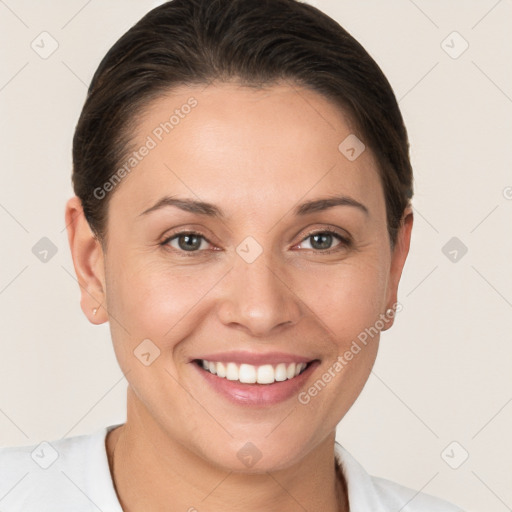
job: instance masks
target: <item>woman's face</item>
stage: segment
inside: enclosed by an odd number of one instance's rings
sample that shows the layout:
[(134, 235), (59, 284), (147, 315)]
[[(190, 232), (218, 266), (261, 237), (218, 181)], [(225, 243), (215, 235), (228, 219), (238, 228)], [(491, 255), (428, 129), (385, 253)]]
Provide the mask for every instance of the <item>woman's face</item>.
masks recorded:
[[(259, 91), (230, 83), (200, 88), (181, 88), (153, 102), (140, 120), (134, 142), (136, 163), (113, 189), (108, 212), (108, 248), (104, 256), (104, 275), (100, 275), (107, 312), (99, 311), (110, 324), (116, 356), (133, 392), (129, 397), (139, 417), (197, 455), (224, 468), (242, 471), (250, 467), (246, 457), (260, 458), (253, 471), (283, 468), (297, 461), (329, 437), (362, 390), (375, 360), (379, 338), (376, 329), (387, 329), (393, 321), (383, 315), (396, 301), (396, 290), (408, 248), (411, 222), (407, 222), (393, 252), (387, 233), (385, 199), (371, 150), (362, 151), (341, 111), (319, 94), (286, 84)], [(203, 368), (201, 360), (209, 360), (212, 371), (228, 376), (220, 377)], [(287, 379), (305, 366), (301, 375)], [(338, 198), (333, 204), (320, 201)]]

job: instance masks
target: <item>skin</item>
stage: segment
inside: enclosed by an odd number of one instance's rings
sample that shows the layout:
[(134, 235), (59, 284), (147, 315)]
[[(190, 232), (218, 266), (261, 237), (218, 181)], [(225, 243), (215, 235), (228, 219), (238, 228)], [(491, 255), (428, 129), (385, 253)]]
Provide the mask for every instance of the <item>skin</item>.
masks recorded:
[[(349, 510), (343, 483), (336, 479), (334, 468), (335, 428), (363, 389), (376, 357), (379, 339), (376, 335), (306, 406), (299, 403), (296, 396), (270, 407), (247, 407), (229, 402), (206, 384), (191, 359), (205, 354), (233, 350), (289, 352), (320, 361), (303, 389), (310, 387), (350, 346), (353, 340), (397, 302), (397, 288), (408, 251), (413, 217), (409, 207), (405, 212), (395, 248), (391, 248), (386, 223), (386, 206), (374, 156), (368, 147), (353, 163), (340, 153), (337, 146), (354, 130), (339, 108), (317, 93), (284, 83), (262, 90), (246, 88), (234, 83), (213, 84), (206, 88), (181, 87), (154, 101), (146, 110), (133, 137), (135, 147), (140, 147), (155, 128), (193, 95), (199, 103), (118, 185), (111, 198), (108, 217), (108, 245), (105, 252), (90, 230), (77, 197), (70, 198), (66, 207), (66, 221), (75, 270), (81, 287), (81, 308), (94, 325), (109, 321), (116, 357), (128, 381), (126, 423), (109, 434), (106, 444), (118, 495), (124, 510), (167, 510), (170, 502), (175, 510), (244, 511)], [(166, 194), (214, 203), (226, 213), (222, 220), (170, 207), (139, 215)], [(337, 206), (300, 217), (292, 212), (298, 203), (337, 194), (347, 195), (365, 205), (369, 213), (352, 206)], [(206, 238), (196, 252), (186, 252), (176, 238), (165, 246), (159, 244), (177, 231), (198, 231)], [(329, 255), (314, 245), (309, 231), (322, 233), (328, 225), (353, 241), (348, 246), (333, 236)], [(160, 356), (149, 366), (142, 365), (132, 351), (148, 337), (160, 349)], [(263, 252), (253, 263), (247, 263), (235, 250), (248, 235), (257, 240)], [(263, 455), (254, 467), (244, 467), (236, 453), (250, 440)]]

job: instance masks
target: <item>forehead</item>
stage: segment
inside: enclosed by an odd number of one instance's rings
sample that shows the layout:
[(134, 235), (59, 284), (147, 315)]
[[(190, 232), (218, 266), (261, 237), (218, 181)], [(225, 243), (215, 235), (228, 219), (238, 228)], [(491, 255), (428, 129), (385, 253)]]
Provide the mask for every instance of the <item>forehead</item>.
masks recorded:
[[(350, 120), (340, 108), (318, 93), (290, 84), (282, 84), (260, 89), (247, 87), (232, 83), (196, 87), (179, 87), (152, 101), (137, 121), (137, 129), (133, 136), (133, 149), (140, 154), (130, 160), (129, 170), (112, 199), (112, 204), (128, 200), (131, 208), (141, 211), (165, 193), (181, 193), (214, 203), (224, 203), (227, 210), (232, 205), (243, 205), (248, 212), (260, 209), (264, 200), (270, 205), (326, 193), (348, 193), (376, 208), (382, 206), (383, 197), (374, 157), (367, 147), (354, 161), (346, 157), (344, 140), (358, 143)], [(362, 144), (354, 149), (361, 151)]]

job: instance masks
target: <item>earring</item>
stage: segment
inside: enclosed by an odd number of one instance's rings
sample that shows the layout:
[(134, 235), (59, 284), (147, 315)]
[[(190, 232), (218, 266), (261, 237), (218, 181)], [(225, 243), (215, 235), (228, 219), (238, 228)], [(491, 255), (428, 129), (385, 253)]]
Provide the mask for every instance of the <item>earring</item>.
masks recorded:
[(393, 317), (395, 312), (394, 309), (390, 308), (389, 308), (386, 311), (386, 316), (391, 317), (392, 315)]
[(98, 308), (95, 308), (91, 311), (93, 311), (93, 315), (96, 315), (97, 314)]

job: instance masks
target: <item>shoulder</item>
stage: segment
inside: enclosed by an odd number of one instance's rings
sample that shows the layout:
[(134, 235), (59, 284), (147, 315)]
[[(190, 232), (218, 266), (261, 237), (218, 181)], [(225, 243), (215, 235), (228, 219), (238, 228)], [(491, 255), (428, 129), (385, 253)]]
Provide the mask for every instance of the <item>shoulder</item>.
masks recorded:
[(444, 500), (426, 493), (419, 492), (386, 479), (375, 477), (370, 477), (376, 493), (390, 510), (401, 510), (404, 512), (463, 512), (462, 509)]
[(11, 470), (15, 468), (30, 470), (34, 467), (38, 467), (42, 469), (48, 469), (61, 457), (61, 462), (66, 460), (83, 452), (90, 445), (97, 433), (89, 435), (83, 435), (60, 439), (52, 441), (43, 441), (37, 444), (24, 446), (4, 447), (0, 447), (0, 475), (4, 476), (4, 471)]
[(446, 501), (423, 492), (419, 492), (386, 479), (370, 476), (360, 464), (355, 460), (353, 456), (337, 442), (335, 450), (336, 459), (341, 466), (346, 480), (350, 506), (355, 510), (372, 510), (372, 512), (394, 512), (398, 510), (405, 512), (463, 512), (462, 509)]
[(0, 448), (0, 505), (3, 509), (15, 512), (40, 512), (47, 511), (58, 512), (72, 509), (77, 512), (96, 509), (92, 503), (96, 498), (100, 503), (113, 498), (108, 494), (111, 478), (106, 457), (105, 442), (106, 433), (111, 427), (105, 427), (89, 435), (82, 435), (50, 441), (44, 441), (35, 445)]

